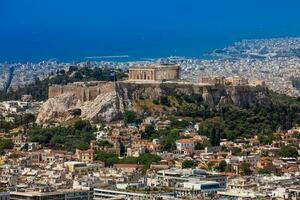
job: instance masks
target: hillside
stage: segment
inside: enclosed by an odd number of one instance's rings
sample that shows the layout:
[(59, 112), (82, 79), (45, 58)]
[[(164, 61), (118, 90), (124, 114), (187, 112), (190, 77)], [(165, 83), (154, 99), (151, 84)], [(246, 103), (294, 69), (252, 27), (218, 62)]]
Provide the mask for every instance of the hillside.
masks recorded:
[(91, 101), (82, 102), (73, 94), (63, 94), (48, 100), (43, 106), (37, 118), (39, 123), (64, 122), (79, 117), (83, 119), (87, 119), (94, 123), (104, 122), (109, 122), (123, 119), (124, 114), (130, 110), (136, 114), (137, 123), (150, 116), (167, 118), (186, 119), (190, 122), (200, 123), (200, 130), (201, 134), (209, 135), (212, 132), (218, 132), (222, 138), (233, 139), (240, 137), (247, 137), (253, 134), (263, 135), (265, 138), (271, 133), (277, 130), (287, 130), (300, 123), (300, 100), (296, 98), (281, 95), (271, 92), (266, 88), (262, 87), (252, 87), (246, 86), (226, 87), (187, 85), (173, 83), (151, 84), (138, 84), (126, 82), (119, 82), (116, 86), (115, 90), (99, 96), (95, 99)]

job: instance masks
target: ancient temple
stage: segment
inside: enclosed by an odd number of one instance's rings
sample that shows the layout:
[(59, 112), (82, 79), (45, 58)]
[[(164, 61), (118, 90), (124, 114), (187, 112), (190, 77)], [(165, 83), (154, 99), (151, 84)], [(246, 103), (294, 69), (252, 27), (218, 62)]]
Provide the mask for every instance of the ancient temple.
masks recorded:
[(141, 66), (134, 66), (129, 68), (129, 80), (132, 81), (161, 81), (174, 80), (178, 80), (179, 78), (180, 67), (178, 65), (164, 64), (154, 64), (145, 67)]

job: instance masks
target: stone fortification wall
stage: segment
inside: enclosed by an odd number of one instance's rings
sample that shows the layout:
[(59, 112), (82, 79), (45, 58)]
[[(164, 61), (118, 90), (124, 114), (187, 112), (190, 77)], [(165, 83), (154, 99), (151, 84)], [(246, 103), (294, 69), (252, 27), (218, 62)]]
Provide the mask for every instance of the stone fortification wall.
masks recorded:
[(53, 98), (60, 95), (65, 94), (73, 94), (75, 95), (77, 99), (81, 100), (82, 102), (94, 100), (98, 95), (111, 92), (115, 90), (115, 83), (111, 82), (99, 82), (99, 83), (88, 85), (90, 84), (83, 84), (85, 83), (79, 84), (58, 85), (56, 85), (50, 86), (49, 89), (48, 98)]
[[(184, 94), (188, 95), (195, 94), (201, 94), (206, 103), (211, 106), (215, 106), (222, 102), (228, 102), (234, 105), (242, 107), (248, 107), (255, 104), (260, 99), (267, 99), (268, 91), (267, 87), (258, 86), (260, 87), (252, 87), (248, 85), (240, 86), (207, 85), (201, 85), (192, 83), (166, 82), (161, 83), (157, 82), (150, 83), (148, 82), (139, 83), (124, 81), (118, 82), (101, 82), (93, 85), (83, 84), (75, 84), (52, 86), (49, 89), (49, 98), (53, 98), (62, 94), (66, 94), (75, 95), (76, 98), (83, 102), (95, 100), (100, 94), (107, 94), (112, 92), (116, 92), (117, 96), (121, 99), (125, 107), (130, 106), (136, 100), (142, 97), (153, 99), (158, 99), (161, 95)], [(264, 98), (260, 97), (264, 95)]]

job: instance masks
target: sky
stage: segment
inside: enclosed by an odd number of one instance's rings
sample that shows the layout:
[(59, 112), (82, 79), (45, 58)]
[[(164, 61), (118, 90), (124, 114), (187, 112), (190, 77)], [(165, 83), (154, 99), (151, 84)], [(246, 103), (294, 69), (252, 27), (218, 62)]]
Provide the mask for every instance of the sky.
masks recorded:
[(300, 0), (187, 0), (49, 0), (0, 0), (0, 60), (16, 61), (21, 60), (38, 60), (46, 58), (57, 57), (61, 59), (81, 59), (85, 56), (108, 55), (129, 55), (135, 57), (153, 57), (173, 55), (197, 56), (214, 48), (221, 48), (239, 39), (300, 36)]

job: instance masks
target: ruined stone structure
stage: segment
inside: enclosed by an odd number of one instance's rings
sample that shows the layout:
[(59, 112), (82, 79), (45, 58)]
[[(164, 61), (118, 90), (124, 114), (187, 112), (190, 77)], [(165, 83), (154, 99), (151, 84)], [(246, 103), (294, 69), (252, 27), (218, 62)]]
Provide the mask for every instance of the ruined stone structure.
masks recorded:
[(251, 80), (253, 79), (249, 80), (249, 84), (248, 82), (249, 85), (254, 87), (259, 86), (266, 86), (266, 85), (265, 81), (261, 80)]
[(234, 77), (230, 77), (226, 78), (226, 84), (229, 85), (237, 86), (242, 85), (248, 85), (249, 83), (248, 79), (242, 77), (236, 76), (232, 76)]
[(96, 81), (94, 82), (86, 82), (88, 83), (80, 82), (74, 83), (66, 85), (54, 85), (49, 87), (48, 99), (49, 98), (53, 98), (62, 94), (66, 94), (66, 93), (70, 94), (74, 94), (77, 98), (83, 102), (87, 101), (91, 101), (95, 99), (98, 95), (111, 92), (115, 90), (115, 83), (113, 82), (108, 82)]
[(179, 75), (180, 67), (177, 65), (173, 65), (167, 64), (169, 65), (163, 64), (155, 64), (145, 67), (140, 67), (136, 66), (132, 67), (129, 68), (129, 80), (132, 81), (158, 81), (175, 80), (179, 79)]
[(200, 84), (207, 85), (218, 85), (239, 86), (243, 86), (249, 85), (253, 86), (264, 85), (264, 81), (256, 80), (249, 80), (245, 78), (238, 76), (229, 77), (219, 76), (201, 76), (198, 81)]
[(223, 76), (217, 76), (213, 77), (207, 76), (203, 76), (199, 78), (199, 83), (203, 84), (214, 85), (225, 85), (225, 80), (227, 79)]

